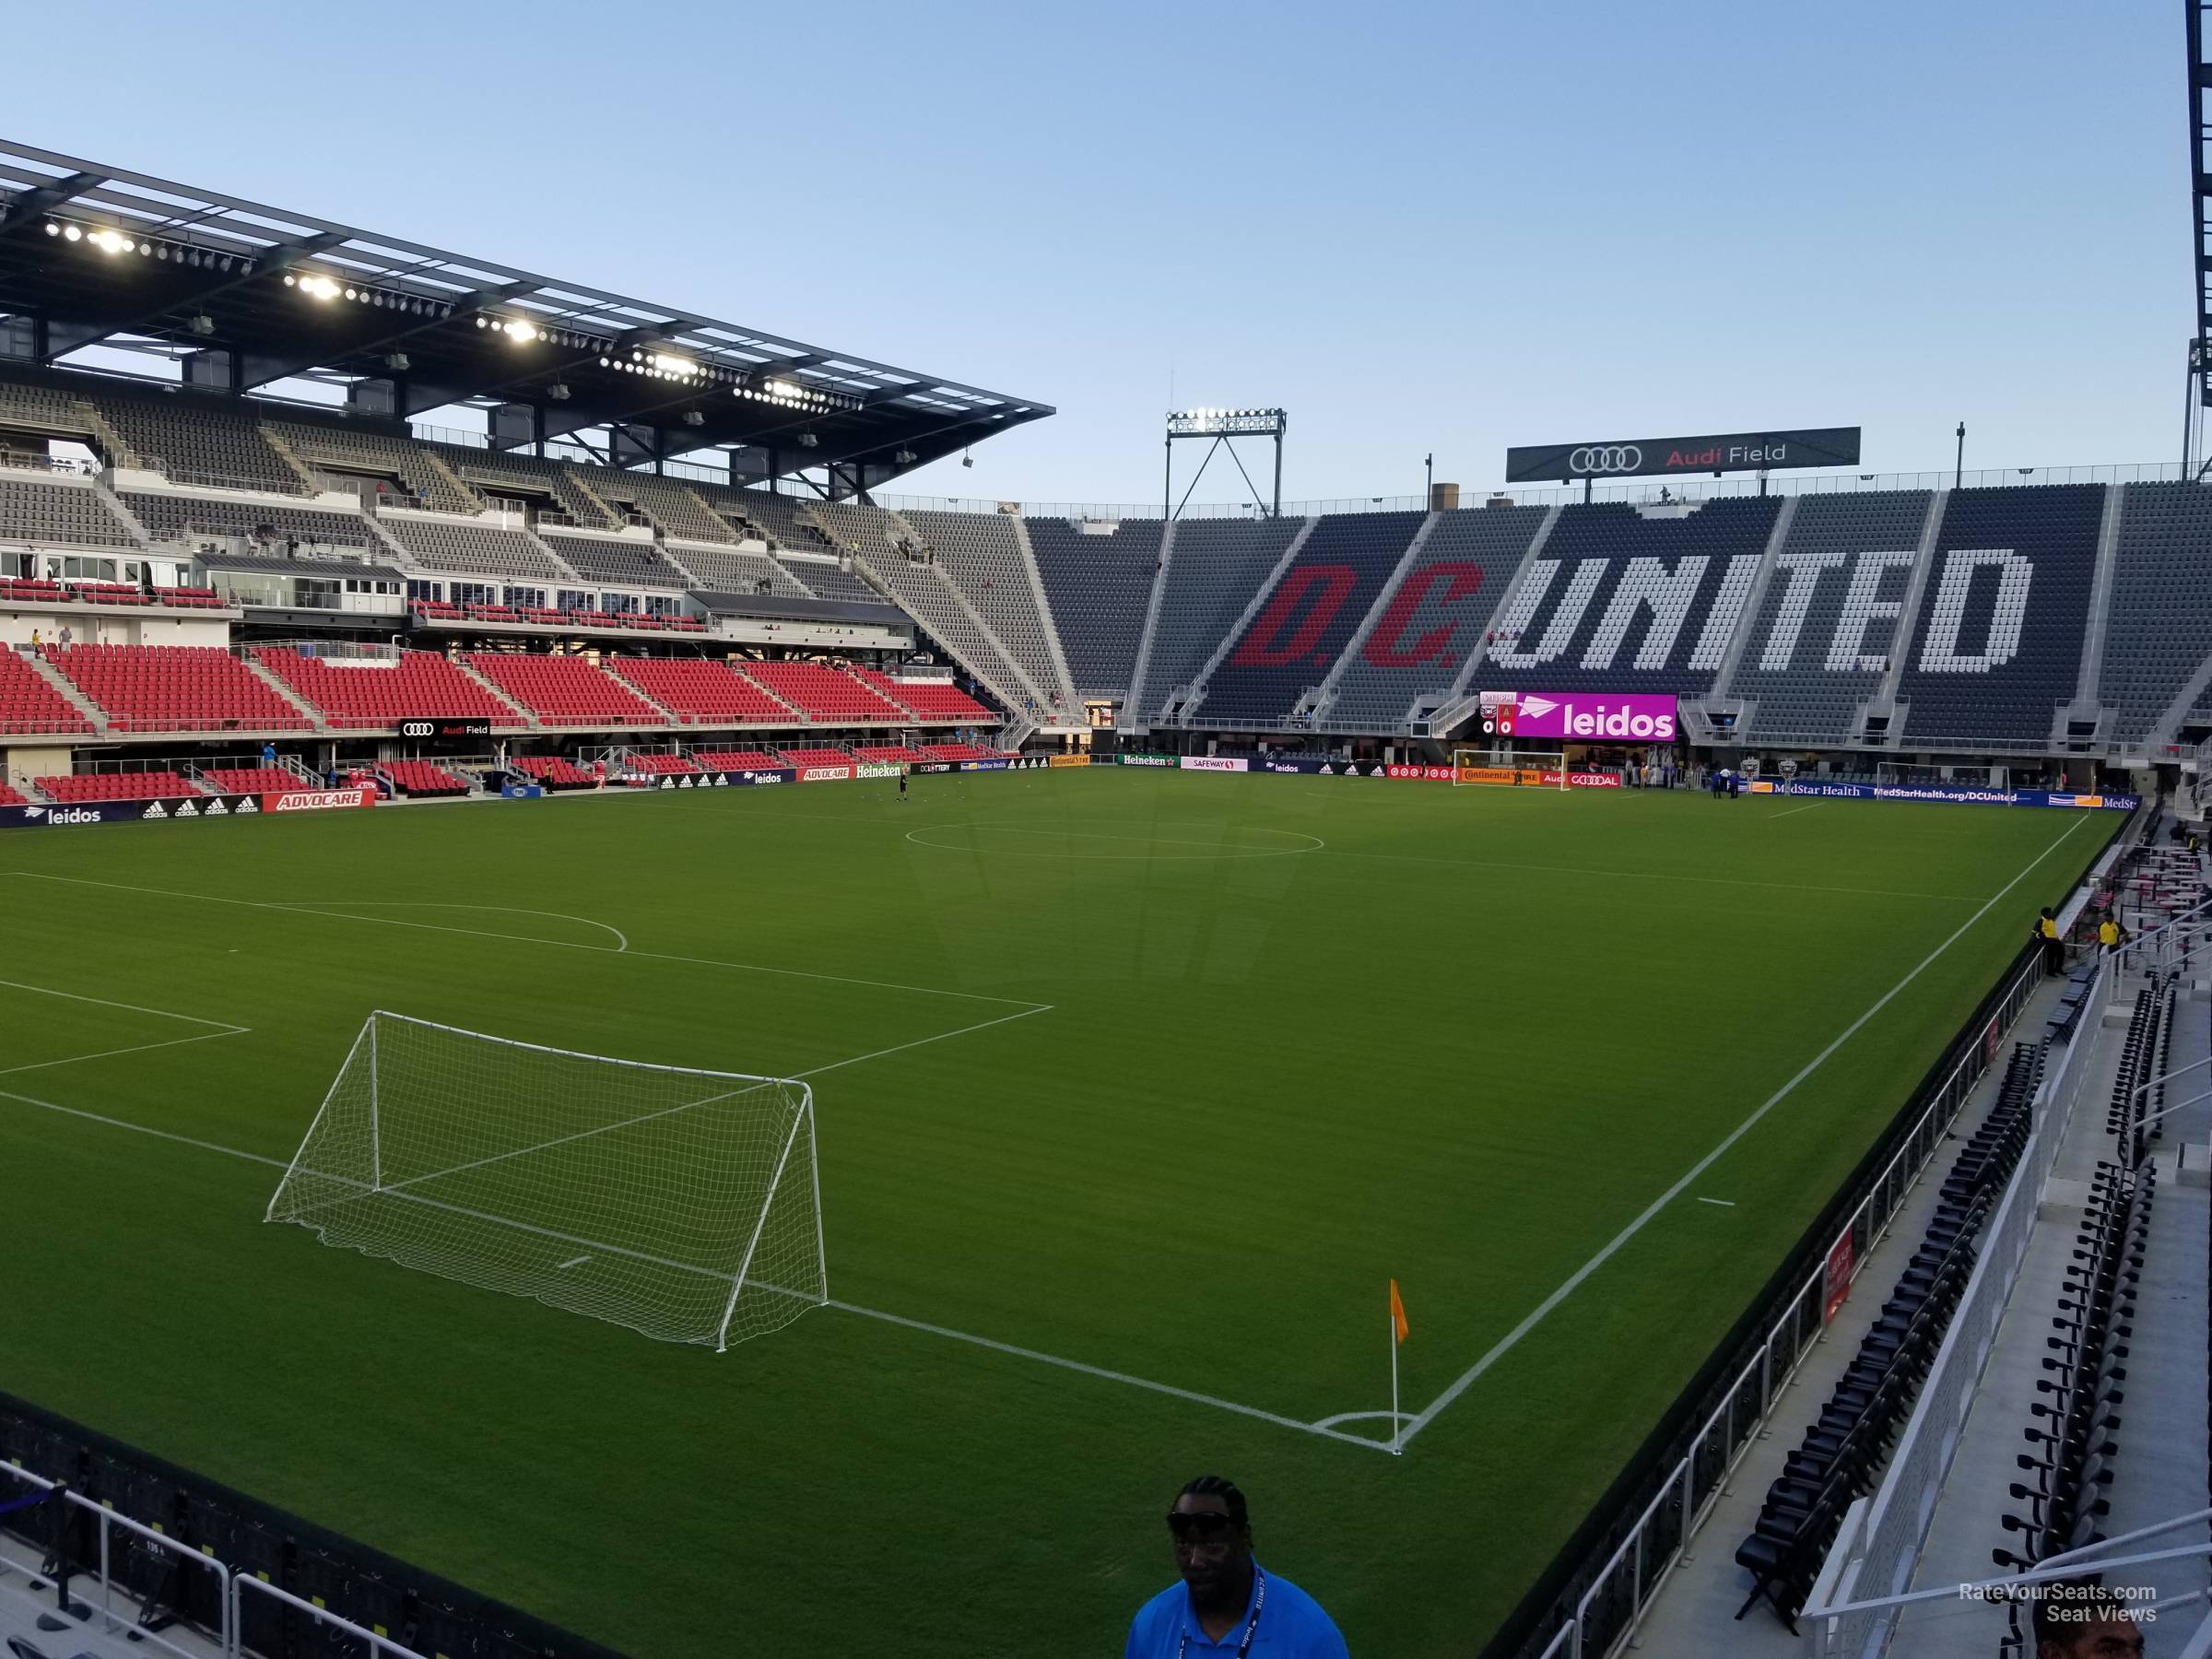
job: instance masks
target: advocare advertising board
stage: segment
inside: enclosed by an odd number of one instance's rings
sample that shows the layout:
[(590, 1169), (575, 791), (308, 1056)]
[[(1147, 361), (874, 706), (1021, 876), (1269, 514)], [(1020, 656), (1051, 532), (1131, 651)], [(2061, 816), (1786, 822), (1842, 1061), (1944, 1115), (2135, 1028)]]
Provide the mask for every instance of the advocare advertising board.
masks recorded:
[(1862, 429), (1853, 427), (1572, 442), (1508, 448), (1505, 476), (1508, 482), (1565, 482), (1572, 480), (1857, 465), (1860, 458)]

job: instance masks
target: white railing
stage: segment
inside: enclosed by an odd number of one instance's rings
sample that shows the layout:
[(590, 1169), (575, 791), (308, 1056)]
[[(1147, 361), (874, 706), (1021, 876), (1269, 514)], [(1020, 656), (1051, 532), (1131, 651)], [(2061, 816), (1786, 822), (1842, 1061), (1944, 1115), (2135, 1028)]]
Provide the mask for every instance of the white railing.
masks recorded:
[[(1828, 1255), (1847, 1239), (1853, 1242), (1853, 1284), (1946, 1136), (1990, 1065), (1991, 1044), (1971, 1043), (1937, 1087), (1896, 1152), (1767, 1334), (1758, 1352), (1736, 1375), (1721, 1405), (1700, 1426), (1684, 1454), (1581, 1597), (1569, 1622), (1543, 1651), (1542, 1659), (1590, 1659), (1613, 1651), (1633, 1635), (1663, 1581), (1718, 1502), (1727, 1477), (1746, 1454), (1823, 1327)], [(2043, 977), (2039, 961), (2030, 958), (2006, 982), (1993, 1022), (1996, 1035), (2013, 1025)]]
[(2042, 1187), (2053, 1166), (2097, 1040), (2114, 975), (2101, 966), (2091, 983), (2079, 1023), (2057, 1066), (2045, 1077), (2032, 1108), (2035, 1122), (2011, 1179), (1986, 1229), (1984, 1243), (1880, 1485), (1871, 1500), (1852, 1506), (1801, 1617), (1815, 1623), (1819, 1659), (1880, 1659), (1896, 1631), (1892, 1598), (1904, 1592), (1917, 1565), (1936, 1502), (2027, 1253)]
[[(2115, 1571), (2204, 1558), (2212, 1553), (2212, 1544), (2194, 1543), (2178, 1547), (2111, 1555), (2106, 1552), (2190, 1527), (2201, 1527), (2212, 1510), (2201, 1510), (2048, 1558), (2018, 1575), (1953, 1584), (1831, 1606), (1824, 1616), (1832, 1623), (1858, 1618), (1885, 1632), (1895, 1630), (1912, 1607), (1935, 1609), (1941, 1604), (1992, 1607), (2032, 1600), (2034, 1586), (2094, 1575), (2109, 1580)], [(2204, 1601), (2206, 1594), (2201, 1590), (2146, 1604), (2157, 1616)], [(1978, 1641), (1958, 1644), (1955, 1636), (1951, 1644), (1971, 1652), (1984, 1645)], [(2139, 1574), (2122, 1574), (2124, 1583), (2139, 1583)], [(2122, 1605), (2133, 1599), (2122, 1594)]]
[(97, 1609), (82, 1622), (106, 1634), (187, 1659), (206, 1659), (206, 1642), (182, 1643), (139, 1621), (142, 1598), (116, 1583), (118, 1533), (137, 1548), (171, 1559), (173, 1565), (209, 1574), (214, 1591), (218, 1626), (207, 1635), (223, 1656), (239, 1654), (234, 1595), (237, 1574), (222, 1560), (18, 1466), (0, 1465), (0, 1475), (45, 1494), (49, 1502), (59, 1500), (96, 1522), (97, 1569), (80, 1569), (74, 1560), (65, 1561), (69, 1577), (97, 1577)]

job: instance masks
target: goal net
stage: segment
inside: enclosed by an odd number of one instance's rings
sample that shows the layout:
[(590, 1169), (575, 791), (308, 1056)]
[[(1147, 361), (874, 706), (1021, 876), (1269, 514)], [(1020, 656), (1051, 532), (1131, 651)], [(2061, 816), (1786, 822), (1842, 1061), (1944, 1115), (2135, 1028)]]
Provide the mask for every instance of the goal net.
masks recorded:
[(1535, 787), (1567, 789), (1569, 776), (1564, 751), (1535, 751), (1500, 748), (1488, 750), (1463, 748), (1453, 750), (1453, 786)]
[(656, 1339), (726, 1347), (776, 1329), (828, 1298), (810, 1088), (801, 1082), (643, 1064), (537, 1046), (378, 1011), (368, 1018), (270, 1203), (266, 1220), (307, 1225), (326, 1243), (627, 1326)]

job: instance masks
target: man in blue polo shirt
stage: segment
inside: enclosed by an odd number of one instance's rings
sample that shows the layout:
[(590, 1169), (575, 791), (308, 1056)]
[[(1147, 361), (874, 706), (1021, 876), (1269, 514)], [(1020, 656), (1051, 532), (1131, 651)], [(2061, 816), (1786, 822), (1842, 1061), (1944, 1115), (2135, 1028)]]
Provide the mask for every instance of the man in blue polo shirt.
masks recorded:
[(1288, 1581), (1261, 1568), (1254, 1559), (1245, 1497), (1236, 1486), (1219, 1476), (1202, 1476), (1185, 1485), (1167, 1518), (1181, 1581), (1151, 1599), (1135, 1616), (1125, 1649), (1125, 1659), (1194, 1659), (1223, 1653), (1245, 1659), (1259, 1652), (1267, 1659), (1348, 1659), (1345, 1641), (1329, 1617), (1311, 1596)]

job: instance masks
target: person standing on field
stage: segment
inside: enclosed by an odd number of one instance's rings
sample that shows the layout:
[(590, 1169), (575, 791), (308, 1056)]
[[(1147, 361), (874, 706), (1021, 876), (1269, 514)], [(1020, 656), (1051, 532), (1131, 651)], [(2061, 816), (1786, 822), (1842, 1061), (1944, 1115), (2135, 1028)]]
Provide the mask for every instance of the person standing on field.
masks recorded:
[(908, 771), (902, 766), (898, 775), (898, 797), (902, 804), (908, 798)]

